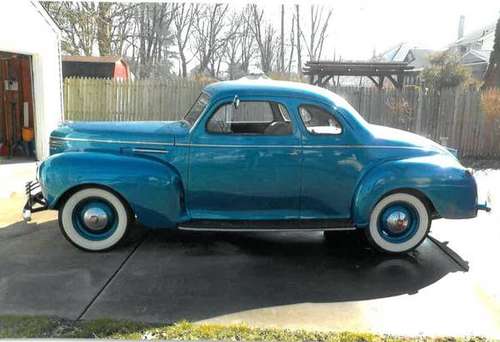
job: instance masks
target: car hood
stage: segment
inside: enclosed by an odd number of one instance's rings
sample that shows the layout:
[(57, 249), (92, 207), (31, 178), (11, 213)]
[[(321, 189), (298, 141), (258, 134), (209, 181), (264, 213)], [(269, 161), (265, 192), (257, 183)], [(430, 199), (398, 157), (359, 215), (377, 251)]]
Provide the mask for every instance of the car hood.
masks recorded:
[(391, 146), (412, 147), (435, 151), (435, 152), (454, 155), (445, 147), (427, 138), (407, 131), (378, 125), (370, 125), (370, 131), (374, 139), (374, 144), (377, 145)]
[(84, 140), (91, 140), (111, 142), (115, 141), (120, 142), (139, 142), (146, 143), (150, 142), (163, 143), (175, 143), (176, 138), (187, 135), (189, 130), (188, 124), (182, 121), (150, 121), (146, 122), (65, 122), (59, 128), (52, 132), (51, 137)]

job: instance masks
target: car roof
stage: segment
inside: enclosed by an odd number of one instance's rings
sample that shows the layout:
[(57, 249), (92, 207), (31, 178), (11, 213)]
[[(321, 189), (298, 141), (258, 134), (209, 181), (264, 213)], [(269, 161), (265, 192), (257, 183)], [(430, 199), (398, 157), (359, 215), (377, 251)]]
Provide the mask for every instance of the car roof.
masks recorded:
[(208, 95), (216, 97), (231, 97), (235, 95), (243, 96), (248, 95), (282, 96), (308, 98), (335, 104), (337, 95), (326, 89), (304, 83), (286, 81), (264, 80), (241, 80), (217, 82), (206, 86), (204, 90)]

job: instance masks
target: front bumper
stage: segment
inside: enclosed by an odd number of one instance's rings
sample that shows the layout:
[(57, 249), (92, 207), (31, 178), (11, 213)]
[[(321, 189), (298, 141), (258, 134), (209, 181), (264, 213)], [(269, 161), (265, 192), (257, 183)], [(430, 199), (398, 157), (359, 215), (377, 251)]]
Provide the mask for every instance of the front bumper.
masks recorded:
[(23, 217), (26, 222), (31, 221), (31, 214), (37, 212), (43, 211), (48, 209), (48, 205), (41, 191), (41, 187), (39, 181), (31, 181), (26, 183), (25, 188), (27, 199), (27, 201), (23, 209)]

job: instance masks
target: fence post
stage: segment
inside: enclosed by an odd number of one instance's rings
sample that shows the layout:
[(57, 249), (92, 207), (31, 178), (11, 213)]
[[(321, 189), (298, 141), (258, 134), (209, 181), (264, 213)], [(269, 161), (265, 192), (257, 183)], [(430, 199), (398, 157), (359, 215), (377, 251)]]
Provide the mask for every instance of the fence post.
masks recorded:
[(454, 97), (453, 118), (453, 123), (450, 140), (454, 148), (455, 147), (456, 148), (458, 144), (457, 137), (458, 111), (459, 113), (459, 104), (461, 89), (457, 87), (454, 92), (455, 97)]
[(422, 132), (422, 118), (423, 98), (423, 94), (422, 87), (418, 87), (417, 106), (416, 121), (415, 130), (418, 135)]

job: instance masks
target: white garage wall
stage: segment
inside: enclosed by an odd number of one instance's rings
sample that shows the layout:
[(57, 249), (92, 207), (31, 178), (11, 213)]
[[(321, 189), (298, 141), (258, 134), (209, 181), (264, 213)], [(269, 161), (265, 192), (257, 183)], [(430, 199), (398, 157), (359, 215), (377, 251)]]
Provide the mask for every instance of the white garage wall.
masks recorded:
[(35, 129), (36, 148), (38, 159), (43, 160), (49, 155), (49, 136), (51, 131), (56, 128), (58, 124), (62, 119), (62, 83), (60, 53), (60, 33), (57, 27), (46, 14), (38, 3), (25, 0), (18, 0), (14, 1), (0, 1), (0, 51), (32, 55)]

